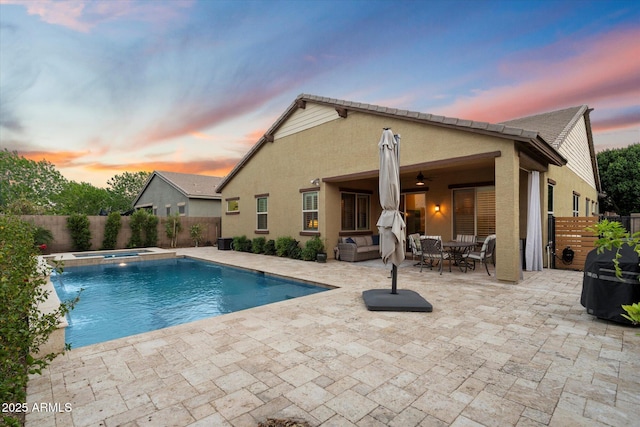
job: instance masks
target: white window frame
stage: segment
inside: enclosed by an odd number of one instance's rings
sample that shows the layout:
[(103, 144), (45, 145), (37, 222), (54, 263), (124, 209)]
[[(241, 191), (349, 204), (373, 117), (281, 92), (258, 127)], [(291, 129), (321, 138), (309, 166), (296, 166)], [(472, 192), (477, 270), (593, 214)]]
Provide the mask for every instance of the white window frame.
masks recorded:
[(573, 217), (577, 217), (579, 216), (580, 204), (580, 194), (575, 192), (573, 192), (573, 200), (572, 215)]
[[(227, 199), (226, 202), (226, 213), (231, 213), (235, 214), (240, 212), (239, 205), (239, 198), (233, 198), (231, 199)], [(229, 209), (233, 207), (231, 206), (235, 206), (235, 209)]]
[[(256, 230), (261, 231), (268, 231), (268, 196), (256, 196)], [(260, 228), (260, 219), (264, 217), (264, 228)], [(264, 210), (262, 210), (261, 204), (261, 200), (264, 200)]]
[[(319, 231), (319, 192), (317, 191), (302, 192), (302, 227), (303, 231), (308, 231), (315, 232)], [(306, 202), (308, 197), (314, 198), (316, 199), (311, 201), (311, 209), (304, 209), (309, 207)]]

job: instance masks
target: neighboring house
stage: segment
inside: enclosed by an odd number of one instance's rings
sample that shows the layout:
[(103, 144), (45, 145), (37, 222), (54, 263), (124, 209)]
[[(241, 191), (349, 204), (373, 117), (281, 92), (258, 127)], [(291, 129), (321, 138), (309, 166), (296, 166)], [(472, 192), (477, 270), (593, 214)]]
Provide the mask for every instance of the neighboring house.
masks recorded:
[[(404, 213), (408, 233), (439, 235), (447, 241), (459, 234), (476, 234), (480, 240), (490, 234), (497, 234), (496, 274), (499, 281), (519, 282), (521, 264), (520, 243), (527, 235), (527, 216), (529, 204), (528, 181), (532, 171), (540, 171), (539, 191), (532, 193), (540, 199), (539, 225), (543, 233), (540, 246), (547, 246), (547, 213), (549, 208), (557, 216), (572, 216), (575, 204), (589, 202), (589, 214), (598, 212), (599, 181), (592, 142), (588, 107), (578, 107), (523, 119), (505, 124), (490, 124), (309, 95), (300, 95), (268, 130), (216, 189), (223, 194), (223, 225), (227, 236), (245, 235), (250, 238), (264, 236), (270, 239), (288, 235), (304, 242), (313, 235), (324, 239), (330, 256), (340, 236), (378, 234), (376, 223), (381, 211), (378, 195), (379, 141), (383, 128), (390, 128), (400, 136), (401, 209)], [(576, 212), (583, 216), (586, 207), (582, 207)]]
[(146, 209), (160, 217), (176, 214), (193, 217), (221, 217), (221, 194), (216, 192), (217, 185), (221, 182), (222, 178), (202, 175), (177, 173), (173, 172), (154, 171), (150, 176), (134, 202), (134, 208), (139, 209)]

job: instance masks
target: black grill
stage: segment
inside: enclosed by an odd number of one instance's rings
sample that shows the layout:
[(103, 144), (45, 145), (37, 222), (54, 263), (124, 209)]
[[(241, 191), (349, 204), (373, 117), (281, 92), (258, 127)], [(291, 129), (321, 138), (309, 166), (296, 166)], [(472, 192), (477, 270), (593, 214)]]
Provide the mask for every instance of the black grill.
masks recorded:
[(640, 267), (637, 253), (628, 245), (623, 245), (620, 251), (622, 256), (619, 260), (619, 265), (622, 270), (622, 277), (618, 278), (615, 274), (615, 267), (613, 261), (616, 252), (612, 250), (605, 250), (599, 255), (595, 249), (588, 254), (585, 263), (581, 303), (586, 309), (588, 313), (599, 318), (626, 324), (632, 323), (620, 315), (625, 313), (621, 306), (640, 302)]

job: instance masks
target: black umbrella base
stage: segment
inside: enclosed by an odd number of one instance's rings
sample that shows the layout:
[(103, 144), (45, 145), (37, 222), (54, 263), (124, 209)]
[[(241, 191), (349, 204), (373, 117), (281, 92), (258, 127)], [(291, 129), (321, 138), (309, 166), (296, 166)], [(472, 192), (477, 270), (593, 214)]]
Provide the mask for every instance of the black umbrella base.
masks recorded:
[(397, 294), (392, 294), (390, 289), (374, 289), (365, 291), (362, 294), (366, 306), (369, 311), (385, 311), (408, 312), (432, 312), (433, 308), (432, 305), (416, 292), (409, 290), (397, 290)]

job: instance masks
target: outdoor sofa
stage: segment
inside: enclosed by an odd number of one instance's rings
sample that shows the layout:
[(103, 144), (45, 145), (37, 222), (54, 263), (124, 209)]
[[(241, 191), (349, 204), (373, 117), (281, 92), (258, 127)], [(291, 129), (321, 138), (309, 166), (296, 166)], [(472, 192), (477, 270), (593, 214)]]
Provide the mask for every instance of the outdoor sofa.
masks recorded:
[(368, 235), (364, 236), (344, 236), (339, 239), (337, 254), (336, 253), (338, 259), (343, 261), (354, 262), (378, 258), (380, 258), (379, 249), (379, 235)]

